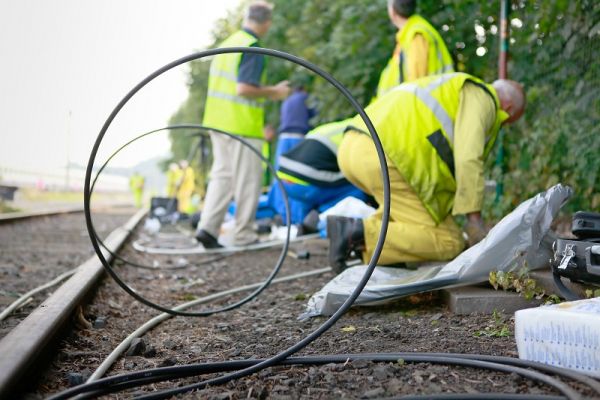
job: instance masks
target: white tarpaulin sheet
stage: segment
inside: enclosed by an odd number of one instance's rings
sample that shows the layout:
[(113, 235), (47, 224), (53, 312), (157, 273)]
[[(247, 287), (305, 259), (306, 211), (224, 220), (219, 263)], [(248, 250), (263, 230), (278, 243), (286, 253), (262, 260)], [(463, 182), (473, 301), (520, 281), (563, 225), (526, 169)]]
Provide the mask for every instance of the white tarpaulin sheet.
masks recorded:
[[(422, 266), (414, 270), (378, 266), (354, 304), (359, 305), (377, 305), (412, 294), (449, 287), (468, 285), (487, 281), (491, 271), (512, 271), (525, 265), (531, 270), (547, 266), (551, 255), (552, 239), (547, 236), (551, 223), (561, 207), (571, 195), (571, 188), (558, 184), (547, 190), (524, 202), (492, 228), (484, 240), (460, 254), (457, 258), (445, 264), (431, 264)], [(364, 274), (367, 265), (359, 265), (345, 270), (309, 299), (306, 309), (300, 318), (333, 314), (352, 292)]]

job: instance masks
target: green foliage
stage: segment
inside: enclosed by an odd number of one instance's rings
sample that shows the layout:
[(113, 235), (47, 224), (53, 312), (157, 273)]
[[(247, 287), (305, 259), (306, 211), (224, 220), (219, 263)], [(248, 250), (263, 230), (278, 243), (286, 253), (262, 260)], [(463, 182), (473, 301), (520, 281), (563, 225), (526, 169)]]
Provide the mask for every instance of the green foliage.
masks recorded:
[(538, 285), (537, 281), (536, 281), (529, 276), (529, 271), (525, 266), (516, 272), (490, 271), (489, 276), (489, 283), (497, 290), (500, 288), (505, 291), (513, 290), (521, 295), (527, 300), (533, 300), (534, 298), (538, 300), (543, 299), (545, 303), (559, 303), (560, 299), (554, 294), (547, 295), (544, 288)]
[[(489, 177), (497, 180), (505, 190), (501, 197), (486, 199), (484, 213), (487, 218), (498, 219), (526, 199), (558, 182), (570, 185), (575, 189), (575, 195), (565, 211), (600, 208), (600, 84), (598, 46), (600, 35), (600, 3), (594, 0), (565, 1), (512, 0), (509, 77), (524, 83), (529, 103), (525, 117), (518, 123), (504, 130), (503, 140), (498, 140), (503, 156), (487, 158)], [(387, 17), (386, 0), (311, 0), (301, 1), (273, 0), (275, 7), (272, 28), (262, 42), (264, 47), (281, 50), (306, 59), (328, 72), (349, 89), (360, 103), (367, 105), (374, 94), (380, 73), (393, 51), (395, 30)], [(439, 30), (455, 61), (457, 68), (492, 82), (497, 76), (500, 1), (483, 2), (472, 0), (441, 0), (419, 2), (419, 13), (426, 17)], [(307, 85), (312, 99), (320, 111), (314, 123), (319, 124), (351, 116), (356, 113), (339, 92), (321, 78), (315, 78)], [(190, 63), (190, 96), (170, 122), (198, 122), (202, 116), (208, 75), (208, 61)], [(283, 60), (268, 58), (269, 84), (307, 72), (300, 67)], [(215, 45), (240, 26), (242, 5), (214, 27)], [(187, 152), (191, 142), (179, 132), (172, 135), (174, 158), (182, 158)], [(267, 122), (277, 126), (279, 102), (267, 102)]]
[(182, 296), (182, 300), (187, 301), (192, 301), (197, 299), (197, 296), (193, 294), (189, 293), (184, 293)]
[(600, 37), (600, 3), (588, 0), (569, 2), (565, 1), (545, 2), (522, 0), (514, 3), (511, 18), (517, 18), (523, 23), (521, 28), (513, 27), (511, 34), (514, 42), (511, 46), (512, 60), (510, 64), (510, 71), (513, 79), (523, 82), (527, 91), (528, 105), (524, 119), (506, 132), (505, 148), (507, 155), (501, 168), (494, 168), (493, 177), (504, 182), (505, 193), (495, 216), (505, 213), (530, 196), (559, 182), (573, 186), (576, 195), (568, 204), (565, 210), (569, 212), (581, 209), (598, 209), (600, 205), (600, 159), (598, 152), (600, 145), (600, 59), (598, 52)]
[(475, 331), (473, 335), (477, 337), (507, 337), (511, 335), (511, 331), (505, 321), (504, 316), (495, 309), (492, 313), (492, 319), (488, 325), (482, 330)]
[(295, 301), (305, 301), (309, 296), (307, 294), (303, 293), (299, 293), (295, 295), (294, 298)]

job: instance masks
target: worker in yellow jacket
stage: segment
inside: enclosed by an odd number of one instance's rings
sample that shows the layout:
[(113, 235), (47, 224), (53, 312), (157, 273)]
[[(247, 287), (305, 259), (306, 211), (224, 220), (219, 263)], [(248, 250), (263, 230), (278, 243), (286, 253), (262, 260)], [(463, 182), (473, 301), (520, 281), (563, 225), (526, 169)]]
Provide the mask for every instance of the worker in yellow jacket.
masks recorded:
[(139, 172), (135, 171), (129, 180), (129, 185), (134, 197), (134, 203), (136, 208), (141, 208), (143, 200), (143, 194), (145, 182), (145, 179)]
[(182, 172), (180, 167), (177, 163), (173, 162), (169, 164), (169, 168), (167, 172), (167, 186), (166, 191), (167, 197), (173, 198), (177, 196), (178, 186), (182, 177)]
[(391, 21), (398, 29), (396, 36), (396, 47), (387, 65), (381, 74), (377, 90), (377, 98), (399, 84), (427, 76), (454, 71), (452, 58), (442, 38), (435, 28), (423, 17), (415, 13), (417, 0), (388, 0), (388, 14)]
[[(259, 196), (262, 188), (261, 161), (247, 145), (260, 152), (263, 145), (264, 135), (264, 100), (283, 100), (290, 92), (289, 84), (286, 80), (273, 85), (266, 85), (265, 57), (261, 54), (245, 53), (229, 53), (215, 56), (211, 62), (207, 95), (203, 119), (203, 126), (224, 131), (243, 138), (246, 145), (234, 139), (214, 132), (210, 132), (213, 154), (213, 163), (201, 218), (195, 238), (206, 248), (215, 248), (222, 247), (218, 240), (221, 225), (232, 198), (236, 203), (235, 223), (233, 244), (239, 246), (247, 245), (258, 240), (258, 235), (253, 228)], [(265, 36), (271, 26), (272, 14), (272, 5), (264, 1), (254, 1), (246, 8), (242, 29), (234, 33), (222, 42), (218, 47), (259, 47), (259, 38)]]
[[(483, 165), (485, 157), (490, 153), (501, 124), (515, 122), (524, 112), (525, 99), (522, 87), (514, 81), (499, 80), (490, 85), (473, 76), (463, 73), (451, 73), (421, 79), (400, 85), (367, 107), (366, 111), (380, 138), (387, 158), (391, 187), (391, 210), (386, 240), (379, 261), (380, 266), (405, 262), (452, 259), (465, 248), (462, 232), (453, 219), (454, 215), (464, 214), (468, 218), (465, 229), (471, 245), (482, 239), (486, 233), (481, 215), (484, 187)], [(351, 122), (339, 148), (338, 163), (347, 179), (368, 194), (374, 196), (380, 207), (375, 214), (365, 220), (340, 217), (329, 217), (327, 223), (330, 265), (339, 271), (345, 268), (345, 260), (351, 251), (362, 252), (364, 261), (370, 260), (380, 231), (384, 200), (380, 166), (375, 147), (362, 120), (357, 116)]]
[(190, 213), (190, 201), (195, 188), (195, 174), (193, 169), (186, 160), (182, 160), (179, 164), (181, 170), (179, 188), (177, 192), (178, 206), (178, 211), (182, 213)]

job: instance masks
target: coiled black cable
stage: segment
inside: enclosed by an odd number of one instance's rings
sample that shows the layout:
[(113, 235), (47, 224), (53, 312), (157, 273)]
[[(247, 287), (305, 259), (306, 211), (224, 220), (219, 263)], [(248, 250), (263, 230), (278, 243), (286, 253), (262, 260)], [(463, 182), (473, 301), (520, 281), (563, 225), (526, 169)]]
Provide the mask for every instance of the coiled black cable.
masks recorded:
[[(159, 132), (169, 130), (189, 129), (193, 126), (197, 128), (207, 130), (201, 125), (173, 125), (152, 130), (139, 135), (128, 141), (113, 152), (101, 166), (97, 171), (91, 186), (91, 194), (95, 187), (95, 185), (101, 174), (113, 158), (117, 156), (121, 151), (135, 142), (149, 135)], [(96, 229), (92, 226), (97, 240), (100, 246), (104, 248), (113, 258), (131, 266), (138, 268), (153, 270), (158, 269), (155, 267), (138, 263), (125, 259), (117, 254), (107, 247), (95, 230)], [(234, 253), (223, 253), (205, 260), (196, 261), (195, 265), (200, 265), (218, 261), (231, 255)], [(284, 206), (289, 207), (286, 189), (281, 186), (283, 192)], [(260, 153), (259, 155), (262, 161), (267, 163), (268, 167), (273, 168)], [(210, 310), (209, 315), (220, 312), (220, 309)], [(188, 157), (188, 163), (196, 152), (193, 150)], [(199, 312), (197, 316), (205, 316), (203, 312)], [(202, 135), (201, 131), (197, 134)], [(252, 298), (256, 297), (251, 294)]]
[[(97, 152), (101, 142), (112, 121), (127, 102), (145, 85), (161, 74), (183, 63), (204, 57), (228, 53), (243, 52), (261, 54), (284, 59), (305, 67), (328, 81), (346, 97), (364, 121), (374, 142), (381, 167), (384, 192), (384, 200), (381, 230), (372, 257), (360, 282), (348, 298), (332, 316), (313, 332), (291, 347), (268, 359), (244, 362), (235, 368), (230, 367), (221, 369), (217, 368), (218, 363), (204, 364), (212, 372), (236, 371), (232, 373), (193, 384), (160, 392), (152, 393), (139, 397), (145, 399), (160, 399), (211, 385), (219, 385), (241, 377), (246, 376), (265, 368), (276, 365), (293, 363), (300, 358), (287, 359), (288, 357), (305, 347), (320, 336), (338, 321), (341, 317), (352, 305), (370, 278), (383, 247), (389, 221), (390, 199), (390, 183), (383, 148), (374, 127), (365, 112), (344, 86), (327, 73), (311, 63), (292, 55), (271, 49), (237, 47), (209, 50), (193, 54), (170, 63), (151, 74), (127, 94), (108, 117), (95, 143), (87, 166), (84, 193), (86, 223), (93, 246), (101, 261), (114, 279), (113, 272), (100, 251), (91, 220), (89, 203), (91, 195), (90, 186), (90, 177)], [(405, 356), (392, 355), (408, 361), (412, 356), (418, 362), (447, 363), (512, 372), (549, 384), (559, 390), (570, 399), (577, 399), (581, 397), (567, 386), (546, 375), (520, 368), (482, 360), (486, 356), (456, 357), (428, 354), (421, 358), (414, 353), (401, 353)], [(134, 386), (150, 382), (153, 378), (148, 370), (137, 373), (138, 378), (123, 378), (115, 377), (114, 387), (120, 390), (127, 388), (130, 383)], [(104, 379), (57, 394), (51, 399), (61, 399), (73, 390), (82, 390), (104, 381), (106, 386), (95, 386), (89, 394), (96, 396), (111, 388)], [(184, 368), (198, 366), (185, 366), (170, 373), (163, 369), (161, 380), (181, 377)], [(344, 356), (325, 356), (323, 362), (330, 363), (336, 357), (345, 357)], [(170, 310), (154, 305), (157, 309), (173, 314)], [(384, 355), (376, 355), (371, 358), (378, 361)], [(289, 241), (289, 230), (285, 248), (285, 252)], [(510, 398), (503, 394), (495, 398)], [(126, 291), (140, 300), (132, 291)], [(148, 301), (141, 301), (149, 306)], [(529, 396), (524, 398), (541, 398)]]
[[(107, 261), (100, 248), (93, 226), (90, 208), (91, 188), (90, 184), (92, 172), (96, 156), (101, 143), (111, 123), (127, 102), (140, 90), (158, 76), (175, 67), (193, 60), (221, 54), (236, 53), (253, 53), (276, 57), (298, 64), (315, 73), (329, 82), (346, 97), (363, 120), (374, 142), (380, 163), (384, 190), (384, 199), (382, 221), (380, 234), (374, 250), (373, 255), (361, 280), (353, 292), (334, 314), (317, 329), (295, 345), (269, 359), (248, 368), (214, 379), (159, 394), (153, 394), (154, 398), (163, 398), (194, 389), (204, 387), (209, 384), (220, 384), (250, 374), (277, 363), (303, 348), (323, 334), (327, 330), (350, 308), (368, 281), (375, 267), (384, 243), (389, 220), (390, 200), (390, 186), (386, 160), (382, 145), (375, 129), (369, 118), (362, 107), (345, 87), (328, 73), (312, 63), (295, 56), (280, 51), (255, 47), (232, 47), (202, 51), (176, 60), (158, 69), (143, 80), (131, 90), (124, 97), (113, 110), (105, 122), (93, 146), (86, 170), (84, 190), (84, 203), (86, 224), (92, 245), (99, 259), (113, 279), (128, 293), (141, 302), (156, 309), (172, 314), (183, 315), (194, 315), (194, 313), (177, 312), (155, 304), (140, 296), (120, 280), (118, 276)], [(289, 229), (280, 261), (283, 262), (289, 243)], [(266, 280), (265, 287), (271, 282)], [(231, 309), (231, 306), (223, 308)], [(270, 278), (274, 277), (273, 273)]]
[[(278, 260), (273, 269), (263, 284), (247, 296), (236, 302), (217, 308), (194, 312), (188, 312), (175, 310), (157, 304), (147, 299), (132, 289), (120, 277), (108, 262), (104, 258), (101, 252), (97, 253), (104, 267), (114, 280), (120, 286), (129, 294), (144, 304), (159, 310), (173, 315), (188, 316), (199, 316), (204, 317), (234, 309), (252, 300), (260, 294), (271, 282), (280, 270), (286, 257), (289, 245), (290, 227), (290, 218), (289, 203), (285, 189), (280, 179), (275, 175), (279, 186), (283, 193), (284, 202), (286, 210), (286, 218), (287, 226), (286, 239)], [(157, 132), (166, 130), (187, 129), (196, 129), (208, 131), (207, 127), (196, 124), (181, 124), (161, 128), (147, 132), (136, 137), (124, 144), (113, 153), (98, 170), (94, 180), (90, 189), (89, 197), (90, 197), (96, 182), (102, 172), (113, 158), (122, 150), (134, 142), (144, 137)], [(150, 268), (147, 266), (132, 263), (116, 255), (104, 245), (96, 231), (91, 219), (87, 229), (92, 239), (93, 238), (92, 242), (105, 248), (114, 257), (116, 257), (122, 261), (143, 268)], [(210, 130), (217, 133), (225, 135), (244, 144), (248, 145), (242, 138), (220, 130), (211, 128)], [(272, 172), (276, 172), (273, 167), (257, 150), (250, 146), (247, 146), (264, 162), (265, 162)], [(87, 212), (89, 208), (89, 199), (85, 202), (86, 214), (86, 224), (87, 222)]]

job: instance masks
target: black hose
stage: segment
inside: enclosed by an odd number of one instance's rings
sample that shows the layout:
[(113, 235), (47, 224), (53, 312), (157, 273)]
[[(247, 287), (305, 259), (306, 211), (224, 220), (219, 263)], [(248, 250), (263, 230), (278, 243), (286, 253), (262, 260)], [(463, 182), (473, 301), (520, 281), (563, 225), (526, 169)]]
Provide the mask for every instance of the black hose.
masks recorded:
[[(149, 135), (166, 130), (189, 129), (189, 128), (183, 126), (175, 125), (173, 126), (169, 126), (153, 130), (141, 134), (127, 142), (114, 151), (97, 171), (91, 186), (91, 192), (93, 193), (96, 183), (104, 169), (108, 166), (109, 162), (120, 152), (133, 143)], [(97, 233), (94, 227), (95, 234), (100, 246), (104, 248), (113, 258), (134, 267), (144, 269), (155, 270), (159, 268), (152, 266), (138, 263), (127, 260), (111, 250), (103, 241)], [(225, 254), (205, 260), (195, 262), (195, 265), (201, 265), (213, 262), (227, 257), (232, 254)], [(197, 147), (195, 147), (195, 150), (189, 153), (187, 160), (191, 165), (191, 159), (195, 154)], [(180, 186), (181, 182), (178, 182), (177, 190)], [(285, 192), (283, 196), (287, 196), (287, 192)], [(203, 135), (200, 131), (199, 135)], [(284, 201), (288, 198), (284, 197)], [(172, 205), (170, 204), (168, 208)]]
[[(149, 135), (166, 130), (189, 129), (191, 128), (187, 125), (173, 125), (149, 131), (139, 135), (125, 143), (112, 153), (97, 171), (91, 186), (91, 192), (92, 194), (97, 181), (103, 171), (114, 157), (124, 149), (133, 143)], [(110, 249), (102, 240), (95, 230), (92, 223), (96, 238), (101, 247), (103, 247), (112, 257), (129, 265), (139, 268), (155, 270), (158, 268), (147, 265), (137, 263), (124, 259)], [(213, 262), (229, 256), (231, 254), (223, 254), (223, 255), (206, 260), (202, 260), (201, 264)], [(284, 193), (284, 203), (287, 204), (287, 192), (284, 187), (282, 189)], [(188, 162), (190, 162), (190, 158), (196, 153), (193, 150), (188, 157)], [(265, 162), (264, 158), (261, 153), (260, 158)], [(204, 129), (201, 125), (197, 125), (197, 127)], [(202, 136), (202, 131), (197, 134)], [(179, 186), (181, 182), (177, 185)]]
[[(89, 178), (86, 172), (86, 184), (84, 200), (86, 215), (86, 223), (92, 243), (100, 260), (104, 267), (114, 280), (120, 286), (130, 295), (142, 303), (158, 310), (172, 315), (187, 316), (199, 316), (204, 317), (234, 309), (254, 299), (270, 284), (281, 268), (288, 252), (290, 231), (291, 225), (289, 203), (286, 191), (279, 177), (274, 174), (278, 184), (282, 191), (286, 211), (287, 233), (283, 248), (273, 270), (261, 286), (247, 296), (236, 302), (217, 308), (194, 312), (179, 311), (159, 305), (145, 298), (124, 282), (104, 257), (101, 250), (99, 250), (99, 245), (106, 248), (96, 231), (90, 216), (88, 221), (89, 203), (93, 189), (98, 178), (108, 164), (119, 152), (132, 143), (148, 135), (164, 130), (187, 129), (198, 129), (208, 131), (208, 127), (196, 124), (180, 124), (161, 128), (144, 133), (126, 143), (115, 151), (98, 170), (89, 191), (87, 189)], [(211, 128), (210, 131), (225, 135), (245, 145), (264, 162), (272, 172), (275, 172), (273, 166), (260, 153), (241, 138), (227, 132)], [(91, 171), (90, 164), (94, 165), (91, 157), (87, 168)], [(121, 261), (131, 264), (130, 262), (119, 257)], [(111, 255), (116, 256), (112, 251), (107, 250)], [(145, 268), (150, 266), (139, 266)]]
[[(350, 361), (363, 360), (377, 362), (396, 362), (400, 360), (411, 363), (418, 363), (422, 362), (459, 365), (467, 367), (483, 368), (508, 373), (516, 373), (524, 377), (550, 385), (563, 393), (570, 399), (576, 399), (580, 396), (563, 383), (542, 373), (525, 369), (532, 368), (566, 378), (575, 380), (587, 385), (593, 390), (600, 393), (600, 383), (589, 377), (577, 372), (540, 363), (508, 357), (480, 355), (473, 355), (446, 353), (435, 353), (401, 352), (399, 353), (371, 353), (324, 355), (287, 358), (277, 365), (283, 366), (302, 365), (322, 365), (332, 363), (344, 363)], [(250, 367), (265, 360), (237, 360), (229, 361), (167, 367), (129, 373), (106, 378), (72, 388), (48, 399), (53, 400), (66, 399), (82, 393), (101, 395), (117, 392), (126, 389), (156, 382), (200, 375), (232, 371)]]
[[(382, 250), (389, 222), (390, 200), (389, 178), (383, 148), (374, 127), (362, 108), (345, 87), (320, 68), (302, 59), (279, 51), (254, 47), (250, 48), (236, 47), (209, 50), (193, 54), (170, 63), (151, 74), (130, 91), (120, 102), (107, 119), (98, 136), (91, 153), (87, 167), (84, 191), (84, 199), (86, 223), (92, 244), (100, 260), (114, 279), (115, 275), (100, 250), (91, 219), (90, 208), (90, 179), (95, 158), (103, 138), (115, 117), (129, 100), (148, 83), (163, 73), (184, 63), (201, 58), (221, 54), (242, 52), (261, 54), (284, 59), (300, 65), (314, 72), (329, 82), (347, 98), (363, 120), (375, 144), (381, 168), (384, 192), (384, 200), (381, 230), (371, 259), (361, 280), (349, 297), (332, 316), (313, 332), (291, 347), (268, 359), (237, 362), (204, 364), (202, 368), (207, 368), (210, 372), (237, 371), (226, 375), (185, 386), (141, 396), (142, 399), (162, 399), (192, 390), (204, 388), (209, 385), (219, 385), (275, 365), (301, 363), (300, 358), (287, 358), (315, 340), (338, 321), (341, 317), (352, 305), (367, 283), (375, 267)], [(451, 364), (483, 368), (511, 373), (515, 372), (522, 376), (545, 383), (554, 387), (570, 399), (579, 399), (579, 395), (566, 385), (547, 375), (512, 365), (508, 365), (492, 361), (483, 361), (476, 358), (482, 356), (464, 357), (426, 354), (422, 356), (409, 353), (398, 353), (391, 356), (407, 361)], [(153, 379), (152, 372), (144, 371), (128, 377), (116, 377), (114, 383), (120, 391), (130, 384), (134, 386), (143, 383), (148, 383)], [(59, 399), (73, 391), (88, 389), (95, 395), (110, 389), (107, 378), (60, 393), (52, 398)], [(183, 371), (191, 366), (186, 366), (176, 370), (161, 369), (162, 378), (171, 379), (184, 376)], [(144, 303), (174, 315), (172, 311), (141, 299), (125, 285), (121, 285), (129, 293)], [(322, 357), (321, 362), (328, 363), (344, 355)], [(371, 355), (373, 361), (383, 361), (384, 355), (375, 356)], [(289, 231), (283, 253), (286, 253), (289, 242)], [(224, 365), (228, 366), (221, 369), (216, 367)], [(180, 315), (188, 315), (191, 313), (180, 313)], [(509, 395), (502, 394), (496, 398)], [(460, 397), (468, 398), (467, 394)]]
[(581, 297), (580, 297), (571, 290), (565, 286), (561, 279), (560, 275), (553, 271), (553, 278), (555, 285), (558, 289), (562, 296), (568, 301), (572, 301), (581, 300)]
[(411, 395), (398, 397), (384, 398), (380, 400), (458, 400), (563, 400), (566, 398), (562, 396), (543, 395), (523, 394), (491, 393), (461, 393), (455, 394), (437, 393), (439, 394), (417, 395)]
[[(84, 203), (87, 229), (96, 254), (108, 272), (126, 292), (145, 304), (167, 313), (181, 315), (194, 315), (194, 313), (177, 312), (155, 304), (140, 296), (120, 280), (102, 253), (92, 223), (90, 208), (90, 201), (91, 195), (90, 184), (93, 167), (98, 150), (105, 134), (116, 116), (130, 99), (140, 90), (150, 82), (163, 73), (177, 66), (200, 58), (229, 53), (252, 53), (270, 56), (287, 60), (302, 66), (325, 79), (343, 94), (363, 120), (374, 142), (380, 163), (384, 192), (384, 199), (381, 230), (370, 261), (362, 279), (352, 293), (336, 312), (316, 330), (294, 345), (269, 359), (243, 370), (227, 375), (196, 384), (163, 392), (161, 395), (156, 394), (154, 398), (163, 398), (194, 389), (204, 387), (209, 384), (219, 384), (248, 375), (275, 364), (300, 350), (319, 337), (339, 320), (344, 313), (350, 308), (365, 286), (373, 272), (383, 247), (389, 221), (390, 201), (390, 186), (386, 160), (381, 142), (373, 125), (362, 107), (345, 87), (328, 73), (312, 63), (295, 56), (280, 51), (255, 47), (232, 47), (206, 50), (176, 60), (158, 69), (143, 80), (131, 90), (124, 97), (113, 110), (105, 122), (93, 146), (86, 170), (86, 175), (84, 189)], [(280, 262), (285, 258), (289, 242), (289, 229)], [(268, 285), (274, 276), (273, 273), (265, 283), (264, 287)], [(289, 219), (289, 209), (286, 203), (287, 218)], [(265, 288), (256, 290), (259, 294)], [(238, 302), (236, 306), (244, 303)], [(231, 310), (231, 306), (225, 308)]]

